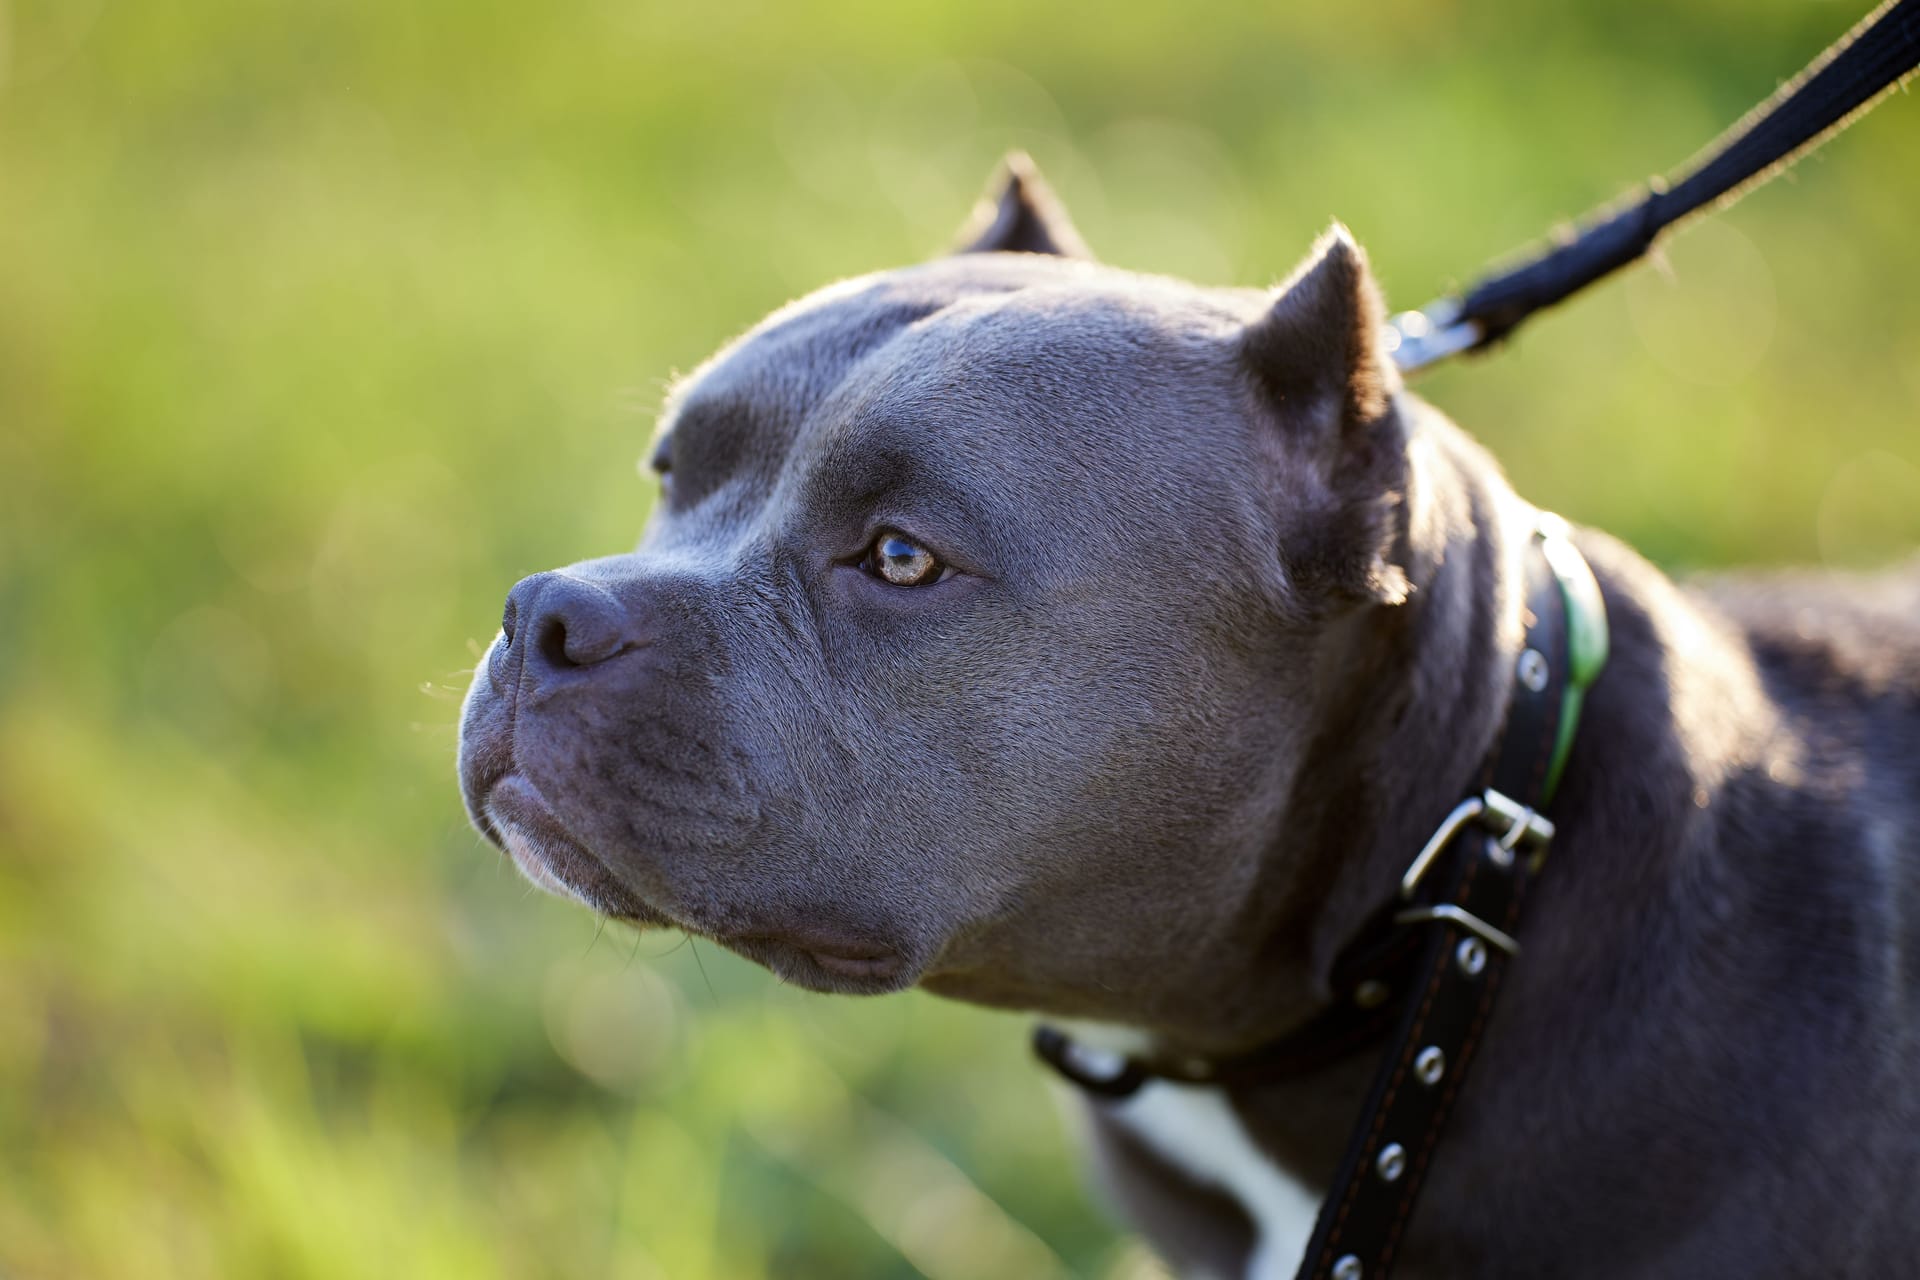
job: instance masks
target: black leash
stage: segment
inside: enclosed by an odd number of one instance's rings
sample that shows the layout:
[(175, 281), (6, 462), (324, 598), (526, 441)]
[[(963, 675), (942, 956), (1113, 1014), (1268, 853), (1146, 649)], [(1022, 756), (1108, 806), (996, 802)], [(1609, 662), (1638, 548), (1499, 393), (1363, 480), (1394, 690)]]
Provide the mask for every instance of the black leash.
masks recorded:
[(1529, 317), (1649, 253), (1663, 231), (1700, 209), (1724, 207), (1774, 176), (1847, 125), (1920, 66), (1920, 0), (1887, 0), (1722, 136), (1674, 182), (1654, 179), (1623, 205), (1597, 211), (1580, 220), (1584, 228), (1561, 243), (1454, 296), (1394, 318), (1395, 359), (1408, 372), (1461, 352), (1482, 350), (1504, 338)]

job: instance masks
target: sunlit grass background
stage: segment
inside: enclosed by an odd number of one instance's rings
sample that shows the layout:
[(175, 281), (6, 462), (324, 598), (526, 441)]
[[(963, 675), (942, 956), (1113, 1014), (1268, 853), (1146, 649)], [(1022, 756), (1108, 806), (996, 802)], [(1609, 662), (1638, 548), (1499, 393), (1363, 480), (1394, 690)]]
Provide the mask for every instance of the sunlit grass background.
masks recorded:
[[(1633, 179), (1672, 166), (1858, 16), (1859, 5), (1780, 0), (1086, 6), (460, 0), (0, 0), (0, 1276), (1118, 1276), (1143, 1267), (1083, 1196), (1047, 1084), (1025, 1059), (1023, 1022), (910, 997), (856, 1003), (795, 994), (715, 950), (609, 928), (530, 891), (463, 826), (451, 779), (457, 695), (517, 576), (630, 543), (651, 495), (635, 471), (663, 380), (772, 307), (833, 277), (922, 258), (944, 244), (1004, 148), (1029, 148), (1110, 261), (1228, 284), (1273, 281), (1335, 215), (1355, 228), (1399, 305), (1413, 305)], [(1626, 536), (1666, 565), (1875, 561), (1920, 542), (1920, 103), (1899, 95), (1795, 176), (1679, 239), (1660, 271), (1602, 287), (1495, 359), (1439, 372), (1422, 389), (1495, 446), (1529, 497)]]

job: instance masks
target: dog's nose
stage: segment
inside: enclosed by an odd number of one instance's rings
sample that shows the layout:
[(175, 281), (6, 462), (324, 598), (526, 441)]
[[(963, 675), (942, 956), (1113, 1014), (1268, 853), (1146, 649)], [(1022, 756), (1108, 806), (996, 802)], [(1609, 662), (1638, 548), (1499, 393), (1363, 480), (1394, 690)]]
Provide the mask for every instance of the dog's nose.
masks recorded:
[(509, 594), (501, 623), (506, 650), (516, 653), (530, 675), (539, 680), (602, 663), (619, 654), (650, 643), (641, 619), (607, 590), (591, 582), (563, 573), (545, 572), (523, 579)]

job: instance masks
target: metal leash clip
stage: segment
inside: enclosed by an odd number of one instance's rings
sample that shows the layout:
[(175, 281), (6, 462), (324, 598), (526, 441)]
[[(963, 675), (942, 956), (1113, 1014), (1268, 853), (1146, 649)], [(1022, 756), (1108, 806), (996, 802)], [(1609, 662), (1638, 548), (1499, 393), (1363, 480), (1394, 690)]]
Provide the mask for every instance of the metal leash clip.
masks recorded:
[(1443, 298), (1421, 310), (1398, 313), (1389, 320), (1384, 337), (1384, 346), (1402, 372), (1411, 372), (1472, 348), (1480, 343), (1484, 335), (1481, 325), (1476, 321), (1460, 319), (1463, 304), (1456, 298)]

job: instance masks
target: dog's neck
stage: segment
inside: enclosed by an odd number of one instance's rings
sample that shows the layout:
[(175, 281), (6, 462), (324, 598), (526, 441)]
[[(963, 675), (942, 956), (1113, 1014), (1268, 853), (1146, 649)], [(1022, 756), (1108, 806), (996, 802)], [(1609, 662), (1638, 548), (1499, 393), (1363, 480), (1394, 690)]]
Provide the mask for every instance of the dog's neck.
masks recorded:
[(1326, 639), (1318, 736), (1292, 788), (1285, 831), (1269, 855), (1271, 861), (1305, 858), (1309, 881), (1290, 897), (1288, 918), (1269, 936), (1302, 940), (1314, 996), (1327, 1001), (1335, 959), (1374, 911), (1387, 901), (1410, 860), (1445, 814), (1471, 791), (1502, 730), (1525, 629), (1526, 576), (1536, 512), (1513, 492), (1476, 444), (1438, 415), (1411, 401), (1401, 410), (1412, 418), (1403, 559), (1413, 589), (1404, 605), (1372, 609)]
[[(1335, 625), (1322, 642), (1321, 702), (1312, 743), (1291, 786), (1285, 817), (1264, 856), (1264, 873), (1235, 931), (1248, 944), (1211, 990), (1195, 993), (1186, 1025), (1154, 1028), (1159, 1051), (1173, 1057), (1241, 1050), (1290, 1031), (1332, 998), (1334, 960), (1391, 892), (1409, 861), (1444, 815), (1471, 790), (1502, 729), (1526, 622), (1525, 567), (1536, 510), (1517, 496), (1479, 447), (1439, 415), (1409, 399), (1411, 451), (1404, 557), (1414, 589), (1406, 604), (1369, 609)], [(1625, 655), (1589, 702), (1589, 718), (1611, 723), (1581, 736), (1555, 813), (1579, 843), (1583, 806), (1605, 809), (1596, 778), (1642, 770), (1610, 770), (1605, 755), (1627, 752), (1674, 760), (1676, 796), (1699, 790), (1685, 775), (1685, 762), (1727, 758), (1732, 740), (1765, 735), (1771, 712), (1743, 653), (1719, 652), (1729, 639), (1655, 571), (1609, 542), (1597, 569), (1624, 628)], [(1651, 592), (1659, 619), (1691, 631), (1679, 653), (1638, 601)], [(1682, 867), (1637, 866), (1636, 884), (1681, 873)], [(1683, 730), (1696, 736), (1709, 730), (1729, 742), (1678, 741)], [(1712, 714), (1690, 715), (1676, 697)], [(1575, 879), (1556, 866), (1548, 881)], [(1603, 849), (1596, 858), (1630, 855)]]
[[(1774, 869), (1732, 865), (1711, 830), (1718, 820), (1765, 821), (1738, 779), (1765, 774), (1794, 749), (1738, 635), (1624, 547), (1591, 534), (1582, 539), (1606, 597), (1616, 645), (1606, 674), (1593, 690), (1553, 814), (1560, 832), (1532, 902), (1501, 1010), (1479, 1053), (1478, 1076), (1561, 1081), (1558, 1090), (1479, 1088), (1464, 1095), (1443, 1154), (1471, 1177), (1438, 1179), (1429, 1198), (1447, 1202), (1449, 1257), (1469, 1257), (1483, 1234), (1510, 1230), (1446, 1189), (1469, 1184), (1485, 1194), (1504, 1176), (1497, 1155), (1516, 1130), (1540, 1138), (1579, 1132), (1564, 1110), (1566, 1080), (1605, 1077), (1608, 1090), (1646, 1087), (1648, 1066), (1630, 1050), (1647, 995), (1679, 982), (1709, 986), (1757, 941), (1728, 936), (1728, 916)], [(1382, 901), (1439, 818), (1467, 792), (1500, 730), (1523, 626), (1522, 570), (1532, 512), (1486, 464), (1460, 464), (1475, 447), (1447, 423), (1420, 425), (1410, 527), (1418, 573), (1414, 598), (1377, 624), (1334, 639), (1351, 679), (1334, 683), (1318, 745), (1296, 783), (1285, 831), (1269, 854), (1274, 861), (1308, 859), (1281, 914), (1264, 923), (1269, 941), (1225, 981), (1235, 993), (1207, 1007), (1273, 1008), (1266, 991), (1278, 981), (1308, 982), (1325, 1001), (1334, 958)], [(1227, 1094), (1257, 1145), (1316, 1190), (1326, 1185), (1375, 1062), (1364, 1052), (1305, 1079)], [(1222, 1025), (1219, 1038), (1155, 1037), (1156, 1055), (1204, 1052), (1249, 1030)]]
[(1160, 1050), (1172, 1056), (1203, 1056), (1246, 1049), (1294, 1029), (1333, 998), (1330, 976), (1337, 956), (1390, 894), (1409, 861), (1443, 816), (1466, 794), (1501, 729), (1523, 631), (1525, 564), (1535, 512), (1514, 494), (1476, 444), (1419, 402), (1408, 400), (1411, 462), (1400, 557), (1413, 589), (1405, 604), (1368, 607), (1334, 623), (1319, 640), (1313, 729), (1279, 824), (1262, 855), (1262, 870), (1233, 927), (1240, 949), (1209, 991), (1191, 993), (1179, 1027), (1155, 1027)]

